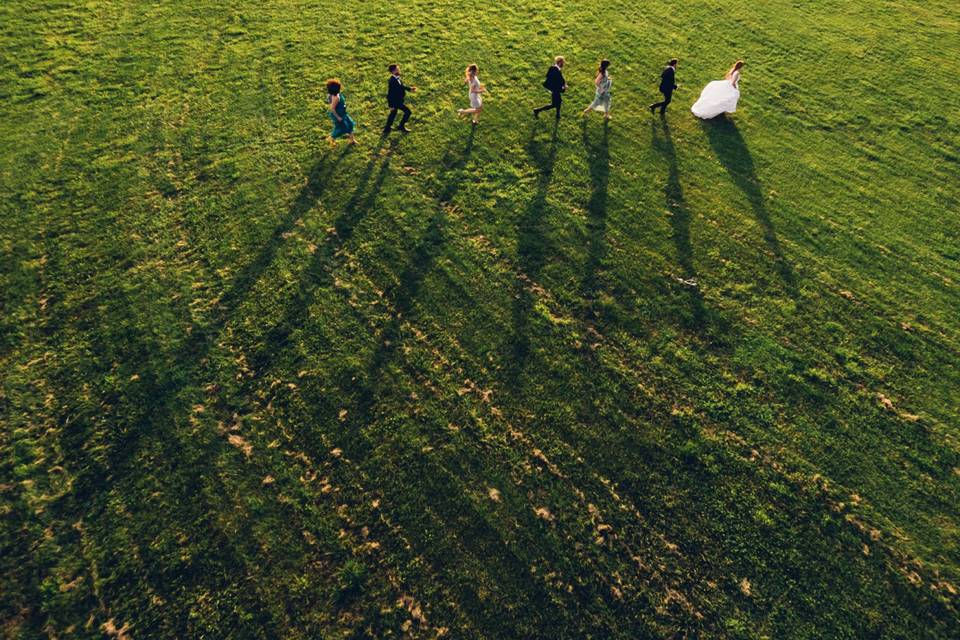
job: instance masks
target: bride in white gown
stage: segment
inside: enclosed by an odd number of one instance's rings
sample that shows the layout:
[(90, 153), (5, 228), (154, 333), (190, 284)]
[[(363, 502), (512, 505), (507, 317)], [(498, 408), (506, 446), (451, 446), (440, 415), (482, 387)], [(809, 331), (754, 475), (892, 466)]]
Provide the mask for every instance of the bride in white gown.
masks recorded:
[(703, 119), (710, 119), (724, 113), (735, 113), (740, 95), (739, 87), (740, 71), (744, 64), (742, 60), (735, 63), (723, 80), (712, 81), (703, 89), (699, 98), (691, 109), (694, 115)]

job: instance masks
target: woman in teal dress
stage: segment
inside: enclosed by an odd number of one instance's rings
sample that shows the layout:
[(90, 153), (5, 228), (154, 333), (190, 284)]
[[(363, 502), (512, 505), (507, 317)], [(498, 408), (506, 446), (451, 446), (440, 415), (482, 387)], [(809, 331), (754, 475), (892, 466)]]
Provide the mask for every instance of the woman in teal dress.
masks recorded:
[(331, 79), (326, 82), (328, 94), (329, 110), (331, 119), (333, 122), (333, 129), (330, 136), (331, 145), (335, 145), (337, 139), (345, 136), (349, 140), (350, 144), (357, 144), (353, 131), (355, 127), (355, 123), (346, 111), (346, 107), (345, 100), (341, 93), (342, 85), (338, 79)]

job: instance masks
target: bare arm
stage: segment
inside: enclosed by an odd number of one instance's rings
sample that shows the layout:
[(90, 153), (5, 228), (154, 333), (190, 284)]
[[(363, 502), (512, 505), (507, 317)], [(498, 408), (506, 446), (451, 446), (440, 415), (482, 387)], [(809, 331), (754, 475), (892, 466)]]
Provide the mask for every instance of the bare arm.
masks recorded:
[(342, 118), (337, 114), (336, 109), (338, 105), (340, 100), (339, 95), (336, 95), (331, 98), (330, 105), (330, 110), (333, 114), (337, 120), (337, 121), (342, 122)]

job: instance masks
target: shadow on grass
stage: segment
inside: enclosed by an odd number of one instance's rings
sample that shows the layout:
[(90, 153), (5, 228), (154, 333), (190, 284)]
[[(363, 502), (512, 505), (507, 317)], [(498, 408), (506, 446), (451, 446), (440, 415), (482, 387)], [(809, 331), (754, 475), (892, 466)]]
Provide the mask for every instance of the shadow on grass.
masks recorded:
[[(166, 354), (161, 339), (141, 328), (143, 303), (121, 291), (110, 301), (109, 324), (102, 325), (90, 341), (99, 363), (122, 363), (123, 380), (136, 370), (139, 379), (122, 393), (98, 389), (100, 405), (92, 416), (78, 400), (70, 403), (71, 415), (64, 416), (59, 443), (64, 465), (73, 475), (72, 491), (65, 492), (49, 507), (53, 517), (85, 523), (83, 536), (68, 528), (58, 546), (78, 545), (84, 555), (97, 537), (104, 536), (108, 553), (91, 571), (102, 570), (98, 591), (108, 593), (133, 589), (164, 599), (165, 605), (153, 611), (155, 634), (189, 638), (198, 631), (181, 594), (201, 588), (223, 593), (231, 590), (231, 577), (224, 567), (243, 573), (255, 571), (245, 559), (250, 556), (235, 531), (227, 532), (218, 518), (208, 488), (219, 483), (213, 462), (220, 450), (212, 431), (189, 436), (182, 435), (188, 425), (191, 401), (186, 392), (192, 385), (202, 385), (206, 356), (215, 340), (188, 339), (180, 350)], [(243, 610), (253, 625), (279, 625), (255, 588), (222, 596)], [(157, 547), (163, 533), (188, 522), (193, 536), (191, 554), (174, 560)], [(95, 611), (107, 619), (99, 594), (83, 616)], [(129, 535), (129, 522), (135, 522), (144, 538)], [(139, 621), (140, 632), (151, 636), (151, 627), (143, 620)], [(127, 541), (126, 548), (110, 548), (118, 537)], [(228, 636), (235, 632), (233, 626), (220, 630)], [(81, 395), (90, 392), (85, 383)], [(116, 517), (119, 512), (130, 519)]]
[[(64, 436), (69, 444), (75, 440), (77, 446), (71, 445), (66, 448), (79, 457), (74, 492), (82, 504), (98, 492), (107, 478), (122, 471), (125, 465), (135, 454), (141, 438), (147, 435), (163, 437), (176, 421), (177, 415), (184, 410), (179, 394), (192, 385), (199, 384), (210, 353), (228, 320), (275, 258), (285, 234), (313, 207), (324, 192), (336, 167), (349, 151), (349, 147), (334, 158), (325, 156), (313, 166), (301, 191), (254, 258), (240, 271), (220, 298), (212, 319), (206, 326), (194, 328), (179, 346), (166, 358), (167, 362), (139, 373), (142, 399), (151, 410), (127, 428), (118, 427), (112, 434), (109, 457), (99, 462), (91, 458), (85, 458), (83, 445), (93, 434), (87, 433), (81, 420), (72, 420), (65, 425)], [(146, 363), (162, 357), (163, 349), (152, 336), (136, 332), (134, 322), (124, 323), (120, 335), (98, 335), (93, 340), (110, 351), (122, 344), (124, 354), (117, 361)], [(127, 308), (128, 302), (119, 306)]]
[[(169, 364), (142, 374), (140, 387), (149, 390), (144, 399), (153, 410), (139, 423), (126, 430), (117, 429), (111, 442), (109, 459), (99, 464), (84, 461), (75, 481), (76, 490), (82, 501), (99, 491), (105, 479), (122, 471), (126, 463), (135, 455), (141, 438), (147, 434), (163, 438), (177, 421), (177, 415), (184, 410), (179, 394), (192, 385), (199, 384), (209, 355), (231, 314), (243, 301), (277, 253), (284, 234), (315, 205), (337, 165), (348, 151), (343, 151), (334, 162), (322, 160), (314, 166), (306, 184), (257, 257), (245, 267), (222, 296), (213, 322), (207, 327), (194, 330), (183, 343), (169, 358)], [(381, 155), (382, 141), (358, 181), (353, 195), (334, 224), (337, 232), (333, 240), (319, 249), (307, 270), (289, 314), (268, 335), (268, 346), (285, 338), (306, 312), (310, 296), (316, 287), (318, 277), (324, 275), (325, 264), (349, 237), (356, 222), (371, 208), (384, 179), (393, 148)], [(129, 352), (142, 351), (152, 353), (151, 349), (142, 346), (146, 338), (132, 333), (126, 336), (104, 341), (104, 346), (114, 343), (123, 344)], [(88, 435), (74, 422), (65, 431), (65, 436), (81, 445)], [(374, 186), (364, 195), (366, 186), (377, 164), (383, 159)], [(80, 455), (83, 449), (71, 446), (71, 450)], [(156, 370), (171, 372), (157, 376)]]
[[(197, 397), (187, 392), (208, 382), (208, 358), (230, 318), (277, 255), (284, 235), (319, 201), (339, 163), (349, 151), (345, 150), (334, 158), (326, 157), (313, 166), (305, 185), (255, 257), (240, 272), (222, 296), (209, 324), (194, 329), (177, 348), (166, 352), (158, 338), (141, 327), (142, 319), (133, 312), (139, 305), (122, 291), (110, 302), (115, 311), (107, 316), (119, 320), (101, 327), (90, 341), (102, 363), (125, 363), (140, 379), (120, 395), (108, 392), (102, 399), (100, 413), (116, 408), (115, 428), (104, 439), (100, 422), (78, 410), (62, 416), (60, 449), (64, 452), (64, 464), (74, 475), (72, 489), (50, 508), (65, 519), (94, 518), (105, 510), (111, 489), (124, 478), (143, 472), (141, 456), (147, 454), (164, 468), (154, 469), (159, 483), (166, 487), (167, 499), (176, 495), (175, 506), (165, 515), (173, 521), (192, 522), (202, 533), (202, 551), (170, 581), (166, 575), (171, 569), (155, 554), (141, 553), (145, 583), (168, 600), (175, 601), (177, 590), (192, 584), (204, 584), (212, 588), (229, 587), (221, 567), (243, 567), (245, 553), (214, 520), (214, 510), (203, 488), (215, 480), (213, 461), (225, 442), (208, 431), (189, 438), (197, 446), (185, 447), (180, 431), (189, 421), (190, 408)], [(384, 160), (373, 190), (363, 198), (364, 189), (381, 155), (378, 147), (357, 184), (356, 191), (336, 224), (338, 235), (320, 254), (330, 257), (350, 234), (355, 223), (369, 209), (384, 178), (389, 152)], [(246, 590), (240, 595), (243, 606), (261, 628), (278, 626), (271, 613), (260, 602), (256, 590)], [(187, 611), (170, 613), (167, 624), (181, 636), (190, 634)], [(71, 371), (63, 374), (64, 389), (79, 385)], [(313, 288), (303, 284), (297, 301), (302, 301)]]
[(357, 224), (373, 209), (380, 191), (389, 173), (390, 162), (396, 147), (396, 142), (386, 142), (382, 137), (380, 144), (373, 149), (371, 158), (357, 180), (355, 189), (341, 212), (333, 222), (333, 237), (316, 251), (301, 276), (298, 289), (287, 305), (287, 312), (263, 337), (261, 347), (251, 355), (250, 361), (255, 370), (269, 363), (274, 353), (285, 348), (292, 332), (303, 325), (318, 288), (333, 281), (336, 254), (351, 238)]
[[(560, 631), (561, 611), (551, 608), (550, 596), (529, 571), (529, 561), (517, 555), (512, 545), (471, 500), (461, 485), (460, 466), (424, 453), (407, 432), (418, 420), (378, 412), (381, 405), (396, 396), (390, 384), (391, 365), (402, 367), (406, 323), (417, 314), (417, 299), (447, 239), (445, 227), (454, 200), (464, 182), (463, 173), (473, 151), (475, 133), (471, 131), (465, 142), (455, 143), (443, 156), (435, 194), (437, 206), (400, 271), (395, 284), (387, 288), (384, 296), (392, 308), (363, 369), (347, 371), (337, 384), (350, 400), (348, 408), (330, 403), (330, 394), (303, 387), (302, 392), (313, 416), (321, 424), (337, 424), (329, 442), (315, 432), (298, 434), (300, 443), (311, 456), (324, 457), (330, 446), (338, 446), (346, 459), (374, 468), (374, 473), (362, 473), (364, 491), (382, 495), (394, 521), (404, 530), (404, 538), (419, 557), (426, 560), (430, 571), (456, 581), (457, 559), (482, 563), (484, 574), (498, 585), (501, 600), (513, 602), (521, 598), (532, 598), (538, 605), (513, 617), (513, 623), (505, 622), (503, 612), (478, 585), (463, 584), (457, 593), (459, 609), (477, 628), (492, 629), (511, 623)], [(284, 345), (276, 344), (262, 363), (268, 368)], [(456, 538), (437, 537), (434, 532), (457, 530)], [(386, 434), (370, 434), (373, 425), (387, 430)], [(463, 548), (455, 539), (469, 540), (469, 548)], [(343, 423), (339, 424), (338, 413), (345, 408)], [(396, 423), (396, 430), (384, 426)]]
[[(453, 201), (464, 182), (462, 173), (472, 154), (475, 134), (472, 129), (462, 149), (452, 145), (444, 155), (436, 198), (439, 205), (426, 226), (394, 286), (385, 293), (394, 308), (380, 335), (353, 397), (355, 404), (344, 425), (337, 433), (337, 442), (347, 457), (361, 462), (378, 459), (377, 448), (386, 451), (373, 466), (381, 473), (373, 484), (383, 493), (394, 517), (419, 557), (427, 559), (432, 571), (456, 581), (456, 559), (480, 560), (491, 583), (498, 584), (499, 597), (492, 600), (475, 584), (462, 584), (457, 594), (462, 613), (479, 629), (489, 630), (514, 624), (560, 632), (562, 612), (552, 606), (549, 593), (529, 574), (529, 560), (519, 556), (509, 541), (468, 496), (460, 474), (468, 460), (427, 456), (404, 429), (411, 425), (393, 414), (377, 414), (377, 403), (391, 396), (388, 367), (397, 359), (404, 339), (404, 324), (416, 314), (415, 302), (446, 240), (444, 228)], [(500, 600), (514, 602), (526, 597), (537, 604), (531, 610), (507, 615), (494, 603)], [(367, 434), (370, 425), (397, 422), (397, 429), (386, 438)], [(470, 542), (466, 550), (449, 538), (433, 535), (437, 531), (457, 531), (456, 538)]]
[(764, 239), (769, 249), (773, 254), (777, 269), (789, 295), (796, 298), (798, 294), (796, 276), (780, 244), (775, 227), (771, 218), (750, 151), (734, 122), (725, 117), (721, 117), (700, 123), (705, 130), (710, 143), (716, 155), (731, 177), (734, 183), (745, 195), (757, 220), (762, 227)]
[(688, 291), (694, 328), (703, 327), (705, 316), (704, 303), (694, 264), (693, 249), (690, 238), (690, 227), (691, 217), (688, 205), (685, 199), (679, 176), (678, 160), (669, 125), (665, 118), (651, 124), (652, 146), (666, 160), (668, 171), (664, 190), (665, 202), (670, 214), (669, 218), (672, 231), (672, 237), (682, 274), (681, 283)]
[(307, 181), (290, 207), (287, 213), (277, 225), (254, 259), (249, 262), (233, 280), (230, 286), (220, 298), (221, 316), (228, 314), (246, 297), (250, 290), (273, 261), (286, 233), (292, 230), (297, 223), (315, 206), (322, 196), (333, 173), (353, 147), (348, 145), (335, 159), (323, 158), (312, 167), (307, 177)]
[(423, 281), (430, 269), (444, 241), (443, 228), (448, 208), (463, 182), (461, 174), (472, 153), (476, 130), (472, 128), (463, 149), (458, 153), (451, 149), (445, 153), (441, 163), (444, 168), (437, 199), (440, 205), (434, 213), (394, 287), (386, 292), (387, 299), (393, 302), (394, 310), (387, 325), (382, 331), (378, 345), (371, 358), (364, 377), (366, 383), (359, 391), (356, 415), (361, 425), (371, 422), (374, 418), (373, 413), (382, 371), (394, 352), (399, 341), (403, 319), (413, 311), (413, 306)]
[(512, 309), (512, 341), (510, 349), (512, 374), (515, 379), (522, 370), (528, 357), (530, 348), (530, 316), (534, 302), (533, 289), (545, 263), (549, 242), (545, 234), (543, 219), (547, 210), (547, 194), (552, 178), (556, 158), (558, 138), (558, 121), (554, 120), (550, 140), (546, 142), (537, 139), (537, 125), (533, 125), (526, 147), (527, 153), (537, 169), (536, 186), (534, 194), (517, 223), (517, 264), (519, 270)]
[(604, 119), (602, 136), (597, 144), (592, 143), (588, 134), (587, 122), (582, 120), (582, 133), (583, 145), (587, 152), (587, 158), (591, 181), (591, 192), (587, 207), (586, 229), (587, 233), (587, 256), (581, 288), (588, 301), (592, 302), (601, 288), (599, 273), (602, 267), (607, 250), (606, 235), (610, 153), (609, 155), (609, 122)]

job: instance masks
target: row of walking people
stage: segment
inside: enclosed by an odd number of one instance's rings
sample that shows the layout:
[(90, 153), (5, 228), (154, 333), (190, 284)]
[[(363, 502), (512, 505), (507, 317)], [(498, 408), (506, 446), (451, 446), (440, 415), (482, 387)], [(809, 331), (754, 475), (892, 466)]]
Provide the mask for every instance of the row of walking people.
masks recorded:
[[(691, 109), (693, 114), (705, 120), (735, 111), (740, 97), (739, 82), (744, 61), (738, 60), (725, 75), (723, 79), (708, 83)], [(387, 83), (387, 101), (389, 112), (383, 131), (384, 136), (391, 132), (398, 113), (402, 114), (397, 131), (409, 133), (407, 125), (413, 112), (406, 104), (406, 93), (416, 91), (416, 87), (405, 84), (398, 64), (392, 64), (387, 67), (390, 74)], [(341, 137), (356, 145), (355, 122), (348, 113), (342, 82), (338, 79), (331, 79), (326, 82), (329, 111), (333, 126), (330, 139), (332, 145)], [(550, 102), (533, 109), (533, 116), (538, 117), (544, 111), (555, 110), (555, 117), (559, 120), (567, 85), (563, 72), (566, 63), (563, 56), (557, 56), (547, 72), (543, 86), (550, 94)], [(581, 112), (585, 116), (593, 110), (602, 113), (607, 121), (611, 118), (613, 79), (610, 72), (611, 61), (604, 59), (599, 63), (594, 79), (594, 100)], [(465, 68), (464, 81), (468, 90), (469, 107), (457, 109), (458, 118), (470, 115), (472, 126), (478, 125), (483, 108), (483, 96), (487, 90), (479, 78), (479, 66), (471, 63)], [(650, 112), (665, 115), (668, 105), (672, 102), (673, 94), (678, 88), (676, 74), (679, 62), (675, 58), (668, 61), (660, 76), (659, 90), (664, 99), (649, 105)]]

